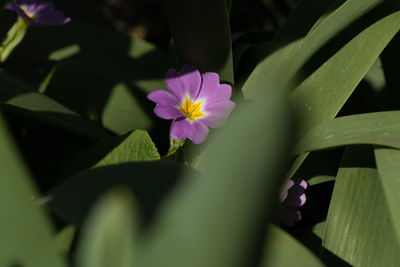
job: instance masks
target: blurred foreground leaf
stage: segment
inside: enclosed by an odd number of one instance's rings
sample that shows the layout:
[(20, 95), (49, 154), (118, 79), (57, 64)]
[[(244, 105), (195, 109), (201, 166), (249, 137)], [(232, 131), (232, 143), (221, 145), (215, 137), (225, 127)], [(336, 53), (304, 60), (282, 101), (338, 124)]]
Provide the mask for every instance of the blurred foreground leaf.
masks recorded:
[(378, 174), (377, 170), (368, 166), (373, 165), (373, 155), (371, 149), (366, 150), (359, 147), (354, 147), (346, 151), (338, 173), (326, 222), (325, 232), (323, 240), (323, 245), (326, 250), (322, 257), (334, 265), (332, 254), (344, 261), (354, 266), (398, 266), (400, 263), (400, 247), (394, 229), (381, 183)]
[(138, 203), (138, 208), (142, 211), (147, 218), (152, 216), (159, 203), (177, 182), (183, 169), (189, 169), (183, 165), (174, 162), (164, 161), (156, 162), (144, 162), (128, 163), (105, 166), (92, 169), (79, 173), (71, 177), (50, 192), (51, 200), (48, 204), (53, 211), (70, 222), (76, 224), (80, 224), (87, 214), (89, 210), (98, 198), (102, 194), (113, 187), (119, 185), (124, 185), (131, 189)]
[(249, 104), (241, 103), (231, 117), (228, 124), (211, 138), (209, 149), (205, 151), (200, 168), (202, 175), (190, 175), (171, 197), (162, 208), (152, 231), (149, 235), (147, 246), (141, 253), (143, 266), (170, 266), (178, 267), (217, 266), (221, 267), (250, 266), (260, 260), (255, 255), (266, 229), (266, 224), (277, 198), (275, 193), (279, 185), (282, 168), (287, 155), (290, 126), (285, 94), (273, 94), (266, 102)]
[(376, 163), (377, 163), (380, 181), (382, 185), (385, 197), (394, 227), (397, 234), (397, 242), (400, 244), (400, 181), (400, 151), (394, 149), (376, 148), (375, 151)]
[(306, 267), (313, 267), (326, 266), (303, 245), (283, 230), (273, 225), (269, 225), (269, 235), (267, 239), (266, 245), (263, 252), (263, 258), (260, 267), (285, 267), (289, 266)]
[(133, 199), (128, 190), (121, 188), (116, 188), (102, 197), (92, 210), (88, 219), (85, 223), (82, 234), (77, 255), (77, 267), (131, 267), (135, 266), (133, 263), (136, 257), (134, 248), (135, 246), (135, 241), (134, 239), (137, 226), (133, 216)]
[(373, 144), (387, 146), (396, 148), (400, 148), (400, 111), (390, 111), (388, 112), (384, 112), (372, 113), (348, 116), (326, 121), (318, 125), (310, 131), (300, 140), (295, 149), (296, 153), (302, 153), (306, 151), (312, 151), (353, 144)]
[(2, 212), (0, 223), (0, 233), (1, 237), (0, 242), (0, 265), (3, 266), (50, 267), (57, 267), (66, 266), (60, 255), (57, 254), (52, 238), (53, 232), (52, 227), (48, 219), (35, 202), (37, 196), (28, 174), (14, 147), (1, 118), (0, 121), (0, 168), (2, 171), (0, 182), (0, 209)]

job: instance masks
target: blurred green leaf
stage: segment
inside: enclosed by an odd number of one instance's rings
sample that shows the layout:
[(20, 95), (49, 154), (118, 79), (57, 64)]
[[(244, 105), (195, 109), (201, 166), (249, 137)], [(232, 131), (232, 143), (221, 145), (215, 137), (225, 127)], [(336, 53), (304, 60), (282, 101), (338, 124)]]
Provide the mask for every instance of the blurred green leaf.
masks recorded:
[(176, 52), (180, 66), (188, 62), (193, 64), (202, 72), (209, 72), (211, 71), (219, 73), (221, 80), (233, 84), (234, 80), (233, 73), (233, 67), (231, 43), (231, 36), (230, 32), (226, 0), (205, 0), (201, 1), (193, 0), (167, 0), (165, 4), (169, 27), (174, 41)]
[[(286, 42), (284, 48), (279, 50), (278, 55), (272, 55), (261, 62), (255, 69), (249, 77), (242, 89), (246, 98), (257, 100), (260, 97), (267, 97), (270, 91), (275, 90), (284, 90), (283, 88), (295, 86), (295, 77), (297, 73), (306, 62), (324, 45), (341, 31), (364, 14), (385, 0), (367, 0), (363, 1), (355, 0), (349, 0), (326, 14), (319, 19), (305, 37), (292, 40), (288, 43)], [(257, 86), (260, 81), (265, 85), (262, 87)], [(336, 6), (344, 1), (339, 0), (335, 6)], [(285, 73), (285, 79), (282, 79), (282, 73)], [(306, 14), (308, 14), (308, 9), (304, 9)], [(258, 80), (259, 75), (264, 78)], [(290, 31), (290, 27), (284, 31)], [(290, 26), (295, 28), (297, 26)]]
[(397, 235), (397, 241), (400, 242), (400, 207), (399, 209), (400, 197), (399, 193), (400, 187), (400, 151), (394, 149), (377, 148), (375, 151), (375, 156), (379, 174), (380, 181), (382, 185), (385, 198), (387, 202), (390, 213), (391, 220), (395, 228)]
[(269, 227), (269, 236), (268, 234), (266, 245), (263, 252), (263, 258), (260, 266), (265, 267), (273, 266), (274, 267), (280, 267), (295, 266), (299, 267), (326, 266), (303, 245), (283, 230), (271, 224)]
[(180, 178), (180, 174), (183, 170), (188, 168), (181, 164), (167, 161), (159, 161), (157, 162), (145, 162), (127, 163), (105, 166), (92, 169), (79, 173), (71, 177), (59, 186), (55, 188), (49, 193), (51, 200), (48, 204), (51, 209), (60, 216), (70, 222), (76, 224), (80, 224), (87, 214), (90, 208), (100, 195), (116, 185), (124, 185), (128, 187), (132, 190), (140, 208), (143, 212), (146, 219), (150, 218), (153, 214), (159, 203), (177, 182)]
[(382, 186), (379, 179), (377, 169), (369, 167), (374, 164), (373, 155), (370, 148), (366, 150), (359, 147), (354, 147), (346, 151), (340, 168), (338, 172), (326, 223), (323, 245), (326, 250), (323, 255), (323, 258), (330, 261), (331, 252), (335, 255), (353, 266), (396, 266), (400, 264), (400, 247), (394, 232), (393, 223), (390, 216)]
[(40, 266), (45, 267), (51, 267), (66, 266), (62, 258), (57, 253), (52, 239), (53, 231), (50, 221), (39, 207), (34, 200), (37, 196), (36, 192), (25, 167), (20, 158), (5, 127), (2, 119), (0, 119), (0, 167), (2, 174), (0, 181), (0, 209), (2, 212), (2, 218), (0, 221), (0, 233), (1, 237), (0, 242), (0, 265), (5, 266), (22, 265), (28, 267)]
[(289, 114), (284, 94), (275, 94), (263, 103), (240, 103), (226, 126), (215, 134), (209, 141), (210, 145), (204, 154), (199, 168), (203, 175), (189, 175), (185, 182), (165, 204), (161, 210), (150, 236), (147, 247), (143, 250), (142, 266), (217, 266), (222, 267), (249, 266), (249, 258), (254, 264), (258, 259), (252, 254), (257, 250), (266, 229), (266, 224), (277, 198), (275, 194), (279, 186), (281, 170), (287, 155), (286, 150), (289, 144)]
[(137, 130), (128, 135), (108, 138), (95, 145), (88, 150), (81, 153), (65, 166), (60, 176), (64, 177), (64, 178), (83, 170), (89, 168), (136, 161), (148, 161), (159, 160), (160, 156), (155, 146), (147, 132), (143, 130)]
[(65, 254), (69, 253), (72, 245), (72, 243), (76, 233), (76, 227), (72, 226), (73, 225), (68, 225), (59, 231), (55, 237), (55, 240), (54, 240), (56, 248), (60, 253)]
[(118, 188), (104, 195), (96, 204), (84, 226), (78, 250), (76, 263), (78, 267), (134, 267), (134, 259), (136, 258), (135, 251), (135, 233), (138, 227), (133, 215), (134, 206), (132, 197), (128, 190), (122, 188)]
[(295, 150), (298, 154), (308, 151), (312, 151), (331, 148), (341, 146), (355, 144), (373, 144), (387, 146), (396, 148), (400, 148), (400, 111), (391, 111), (387, 112), (382, 112), (354, 115), (342, 117), (326, 121), (316, 126), (301, 139), (296, 146)]

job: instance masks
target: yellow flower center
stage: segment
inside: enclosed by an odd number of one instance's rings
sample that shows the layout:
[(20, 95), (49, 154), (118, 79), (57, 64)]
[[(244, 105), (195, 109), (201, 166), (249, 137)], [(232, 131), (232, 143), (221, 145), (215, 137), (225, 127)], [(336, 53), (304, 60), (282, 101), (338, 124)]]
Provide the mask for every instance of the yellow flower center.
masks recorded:
[(196, 103), (192, 103), (190, 99), (187, 97), (186, 97), (184, 102), (180, 108), (179, 106), (179, 110), (185, 115), (185, 117), (191, 121), (198, 119), (204, 116), (205, 114), (201, 112), (201, 102)]

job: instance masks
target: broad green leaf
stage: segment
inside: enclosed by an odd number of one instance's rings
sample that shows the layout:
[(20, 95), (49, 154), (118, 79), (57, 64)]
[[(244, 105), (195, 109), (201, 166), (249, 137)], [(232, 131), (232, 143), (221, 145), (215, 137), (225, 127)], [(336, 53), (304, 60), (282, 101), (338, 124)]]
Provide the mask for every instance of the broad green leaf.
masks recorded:
[(400, 148), (400, 111), (391, 111), (387, 112), (381, 112), (347, 116), (326, 121), (318, 125), (306, 134), (298, 143), (295, 148), (296, 153), (302, 153), (308, 151), (312, 151), (354, 144), (371, 144), (387, 146), (396, 148)]
[(108, 138), (95, 145), (88, 150), (81, 153), (69, 163), (65, 167), (62, 171), (61, 176), (66, 177), (88, 168), (96, 167), (129, 162), (160, 160), (160, 156), (155, 146), (147, 132), (143, 130), (137, 130), (128, 135)]
[(79, 244), (76, 263), (78, 267), (133, 267), (135, 258), (135, 237), (138, 226), (136, 221), (133, 216), (134, 206), (132, 196), (128, 190), (119, 188), (110, 192), (105, 195), (97, 202), (83, 228), (83, 233)]
[(365, 30), (353, 39), (299, 86), (291, 95), (293, 105), (295, 112), (304, 118), (299, 127), (299, 132), (300, 136), (304, 135), (306, 132), (318, 124), (328, 119), (333, 119), (351, 94), (376, 60), (381, 52), (399, 30), (400, 28), (400, 12), (396, 12), (380, 20)]
[(400, 187), (400, 151), (394, 149), (376, 148), (375, 151), (375, 156), (379, 174), (380, 181), (382, 185), (384, 193), (385, 198), (387, 202), (390, 213), (391, 220), (395, 228), (397, 235), (397, 241), (400, 242), (400, 207), (399, 209), (400, 197), (399, 193)]
[(194, 64), (202, 72), (209, 72), (211, 71), (219, 73), (221, 80), (233, 84), (233, 68), (231, 44), (231, 38), (227, 10), (227, 0), (205, 0), (201, 1), (193, 0), (167, 0), (165, 4), (168, 22), (174, 42), (179, 65), (181, 66), (187, 62)]
[[(103, 110), (102, 117), (102, 122), (103, 126), (118, 134), (124, 134), (135, 129), (149, 129), (152, 125), (152, 121), (147, 112), (142, 108), (143, 104), (133, 95), (126, 84), (117, 84), (111, 89), (108, 101)], [(141, 101), (148, 101), (147, 99)]]
[(0, 242), (0, 266), (8, 266), (19, 265), (29, 267), (41, 266), (44, 267), (59, 267), (66, 266), (62, 258), (58, 255), (52, 239), (53, 231), (50, 221), (34, 200), (38, 196), (28, 173), (15, 148), (4, 124), (2, 118), (0, 121), (0, 168), (2, 171), (0, 182), (0, 209), (2, 212), (0, 223), (0, 233), (1, 237)]
[(116, 185), (124, 185), (130, 188), (133, 192), (139, 208), (143, 211), (146, 219), (150, 218), (153, 214), (159, 203), (177, 182), (179, 180), (181, 171), (188, 169), (184, 165), (173, 162), (165, 161), (159, 161), (157, 162), (143, 162), (127, 163), (105, 166), (87, 170), (71, 177), (63, 183), (49, 192), (50, 199), (49, 206), (54, 212), (71, 223), (80, 224), (87, 214), (90, 208), (100, 195)]
[[(244, 85), (242, 89), (246, 98), (257, 100), (260, 97), (268, 97), (269, 92), (273, 90), (283, 90), (287, 87), (291, 87), (295, 85), (295, 76), (302, 66), (324, 45), (341, 31), (364, 14), (380, 3), (385, 0), (368, 0), (364, 1), (354, 0), (348, 0), (336, 9), (322, 16), (304, 38), (292, 39), (290, 43), (285, 46), (284, 50), (279, 51), (279, 55), (276, 55), (272, 58), (267, 58), (257, 66)], [(257, 83), (262, 82), (264, 87), (260, 87)], [(282, 73), (285, 73), (285, 79), (282, 79)], [(262, 79), (255, 78), (258, 76), (263, 76)], [(339, 4), (344, 1), (338, 1)], [(286, 32), (291, 29), (285, 29)]]
[[(374, 164), (371, 150), (361, 150), (358, 146), (346, 151), (341, 167), (338, 173), (326, 222), (325, 232), (323, 240), (323, 246), (327, 250), (324, 254), (323, 258), (327, 259), (330, 252), (353, 266), (398, 266), (400, 263), (400, 247), (394, 229), (381, 183), (379, 179), (378, 171), (375, 168), (367, 167)], [(366, 157), (370, 157), (370, 162), (366, 161)]]
[[(323, 121), (334, 118), (348, 98), (376, 60), (381, 52), (390, 41), (400, 28), (400, 13), (396, 12), (382, 19), (369, 27), (357, 36), (331, 58), (291, 93), (292, 104), (296, 113), (303, 118), (300, 123), (298, 128), (299, 140), (311, 129)], [(307, 156), (307, 152), (298, 157), (288, 173), (287, 177), (291, 178)]]
[(6, 111), (11, 112), (37, 120), (64, 129), (93, 140), (98, 140), (110, 136), (106, 131), (97, 126), (92, 122), (84, 118), (67, 108), (48, 97), (42, 94), (33, 92), (29, 93), (19, 94), (2, 103), (2, 105)]
[(269, 233), (265, 247), (263, 251), (263, 257), (260, 266), (265, 267), (273, 266), (274, 267), (279, 267), (296, 266), (301, 267), (326, 266), (303, 245), (286, 232), (276, 226), (270, 225), (269, 228)]
[(142, 130), (136, 130), (125, 139), (119, 146), (114, 149), (95, 165), (94, 167), (104, 166), (114, 164), (136, 161), (146, 161), (159, 160), (160, 156), (155, 146), (147, 132)]
[(189, 175), (185, 181), (164, 204), (149, 236), (148, 245), (141, 253), (143, 266), (193, 266), (217, 266), (221, 267), (248, 266), (248, 260), (259, 243), (259, 237), (264, 234), (266, 219), (271, 216), (272, 207), (276, 200), (276, 192), (279, 185), (281, 167), (286, 158), (286, 149), (289, 142), (289, 125), (287, 105), (283, 94), (275, 94), (263, 103), (240, 103), (229, 120), (229, 124), (219, 131), (208, 141), (210, 145), (204, 154), (199, 168), (203, 175)]

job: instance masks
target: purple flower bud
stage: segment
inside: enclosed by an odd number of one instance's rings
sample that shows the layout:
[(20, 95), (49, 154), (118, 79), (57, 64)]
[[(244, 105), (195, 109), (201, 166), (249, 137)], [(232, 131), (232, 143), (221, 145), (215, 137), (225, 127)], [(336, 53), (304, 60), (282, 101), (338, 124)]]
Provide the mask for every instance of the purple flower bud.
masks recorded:
[(55, 9), (53, 3), (41, 0), (11, 0), (5, 7), (10, 10), (15, 11), (18, 15), (20, 17), (26, 21), (31, 25), (40, 26), (52, 26), (64, 24), (69, 22), (71, 19), (64, 16), (63, 12), (59, 11)]
[(165, 82), (167, 87), (171, 93), (164, 90), (157, 90), (151, 93), (146, 97), (157, 104), (154, 111), (158, 117), (169, 120), (174, 119), (170, 131), (171, 137), (176, 140), (188, 138), (195, 144), (202, 143), (207, 138), (209, 131), (209, 127), (216, 128), (222, 125), (235, 106), (234, 102), (230, 101), (232, 90), (231, 86), (226, 84), (220, 84), (218, 73), (210, 72), (202, 74), (192, 65), (186, 63), (179, 73), (174, 69), (169, 69), (165, 76)]
[(293, 180), (289, 180), (283, 189), (280, 194), (280, 202), (281, 204), (279, 210), (279, 216), (281, 222), (288, 226), (293, 226), (295, 221), (301, 221), (301, 213), (297, 208), (304, 205), (306, 201), (306, 197), (305, 193), (304, 193), (308, 186), (306, 181), (302, 180), (298, 183), (294, 182)]

